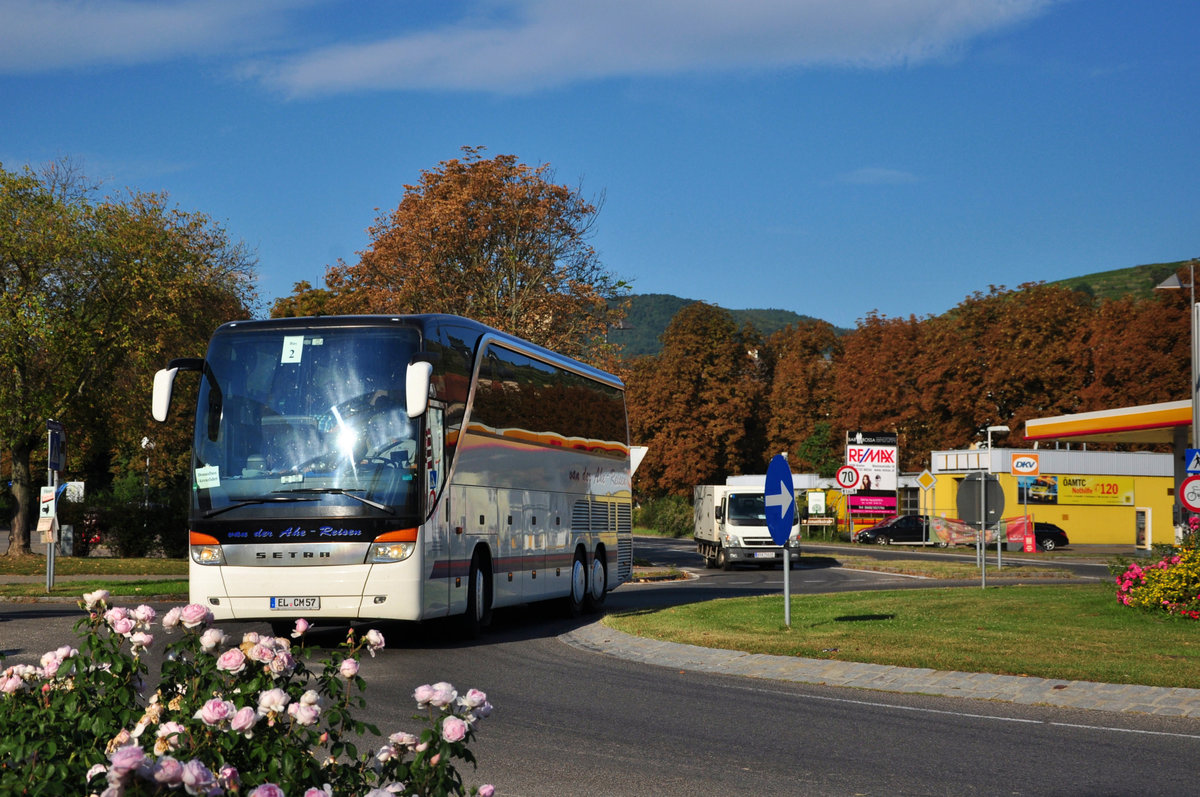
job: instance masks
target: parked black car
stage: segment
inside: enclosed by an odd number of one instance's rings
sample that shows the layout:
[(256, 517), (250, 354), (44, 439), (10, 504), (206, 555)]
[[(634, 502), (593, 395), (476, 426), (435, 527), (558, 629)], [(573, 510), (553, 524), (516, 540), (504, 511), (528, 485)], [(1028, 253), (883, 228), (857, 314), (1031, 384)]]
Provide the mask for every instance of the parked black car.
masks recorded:
[(855, 541), (862, 543), (872, 543), (886, 545), (896, 542), (925, 542), (928, 538), (927, 530), (928, 526), (928, 517), (919, 515), (899, 515), (858, 532), (855, 537)]
[(1037, 547), (1044, 551), (1048, 552), (1060, 547), (1069, 545), (1069, 540), (1065, 531), (1060, 527), (1052, 523), (1034, 522), (1034, 529), (1035, 538)]

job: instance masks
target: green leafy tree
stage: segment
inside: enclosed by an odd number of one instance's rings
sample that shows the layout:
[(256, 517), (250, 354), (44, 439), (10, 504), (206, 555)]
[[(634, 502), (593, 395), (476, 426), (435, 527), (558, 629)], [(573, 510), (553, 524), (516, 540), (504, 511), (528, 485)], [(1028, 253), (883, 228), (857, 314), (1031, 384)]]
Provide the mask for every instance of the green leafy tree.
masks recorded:
[[(108, 460), (131, 466), (142, 461), (140, 441), (150, 430), (147, 407), (152, 375), (168, 356), (199, 352), (218, 321), (246, 316), (253, 301), (251, 257), (206, 216), (169, 207), (163, 195), (138, 193), (101, 199), (67, 164), (59, 163), (37, 173), (26, 167), (20, 174), (0, 169), (0, 416), (0, 442), (12, 457), (12, 491), (16, 506), (10, 533), (9, 555), (29, 554), (35, 480), (32, 465), (45, 444), (47, 418), (62, 420), (74, 433), (72, 450), (87, 458), (104, 449)], [(173, 433), (188, 440), (182, 424)]]
[(291, 295), (277, 299), (273, 304), (271, 310), (271, 318), (312, 317), (322, 316), (330, 314), (329, 308), (333, 295), (328, 289), (320, 288), (314, 288), (307, 280), (294, 283)]
[(625, 290), (625, 285), (604, 269), (589, 241), (599, 208), (571, 188), (556, 184), (548, 164), (530, 168), (509, 154), (484, 159), (481, 149), (467, 147), (463, 157), (442, 162), (436, 169), (423, 172), (418, 185), (408, 185), (397, 209), (379, 216), (369, 230), (372, 243), (355, 264), (340, 263), (327, 270), (326, 283), (333, 295), (329, 304), (333, 312), (368, 313), (449, 312), (469, 317), (567, 354), (585, 357), (605, 348), (608, 329), (619, 321), (624, 307), (608, 301)]

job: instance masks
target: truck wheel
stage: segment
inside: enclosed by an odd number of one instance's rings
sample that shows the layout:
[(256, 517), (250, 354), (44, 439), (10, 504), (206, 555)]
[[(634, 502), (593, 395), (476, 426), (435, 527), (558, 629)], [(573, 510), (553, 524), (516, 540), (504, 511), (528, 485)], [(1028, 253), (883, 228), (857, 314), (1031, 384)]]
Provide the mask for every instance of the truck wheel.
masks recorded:
[(722, 547), (718, 550), (714, 566), (725, 571), (731, 571), (733, 564), (729, 557), (728, 557), (726, 549)]

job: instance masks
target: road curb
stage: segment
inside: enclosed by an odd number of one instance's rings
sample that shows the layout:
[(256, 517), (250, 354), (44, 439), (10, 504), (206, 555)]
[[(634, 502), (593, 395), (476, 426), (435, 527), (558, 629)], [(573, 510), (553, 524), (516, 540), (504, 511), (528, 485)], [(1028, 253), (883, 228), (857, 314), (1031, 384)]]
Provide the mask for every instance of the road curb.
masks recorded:
[(1178, 717), (1200, 717), (1200, 689), (1146, 686), (910, 668), (834, 660), (809, 659), (707, 648), (638, 637), (605, 626), (600, 620), (561, 635), (559, 639), (575, 648), (638, 662), (672, 668), (818, 685), (1001, 701), (1023, 704)]

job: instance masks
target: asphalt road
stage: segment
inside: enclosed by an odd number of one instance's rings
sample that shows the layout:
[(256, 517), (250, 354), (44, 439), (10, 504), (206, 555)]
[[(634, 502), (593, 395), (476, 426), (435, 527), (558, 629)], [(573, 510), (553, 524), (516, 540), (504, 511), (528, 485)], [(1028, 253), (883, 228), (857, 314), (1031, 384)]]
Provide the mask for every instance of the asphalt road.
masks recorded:
[[(370, 703), (365, 717), (385, 732), (413, 728), (411, 692), (416, 685), (442, 680), (487, 691), (495, 709), (474, 745), (480, 768), (464, 771), (468, 784), (495, 783), (501, 795), (1002, 795), (1060, 795), (1195, 794), (1194, 762), (1200, 753), (1200, 721), (830, 688), (717, 675), (633, 663), (568, 647), (558, 635), (594, 618), (564, 619), (552, 605), (497, 612), (492, 630), (479, 642), (461, 642), (446, 624), (383, 627), (389, 647), (363, 665)], [(699, 566), (699, 578), (685, 582), (623, 586), (609, 597), (611, 609), (632, 609), (781, 589), (783, 571), (706, 571)], [(63, 642), (78, 614), (70, 604), (0, 604), (0, 647), (15, 660), (30, 660)], [(913, 579), (825, 567), (816, 558), (791, 574), (796, 592), (895, 586)], [(686, 544), (638, 540), (638, 557), (680, 556), (688, 568)], [(341, 634), (332, 630), (316, 639), (333, 645)], [(230, 632), (257, 626), (232, 625)]]

